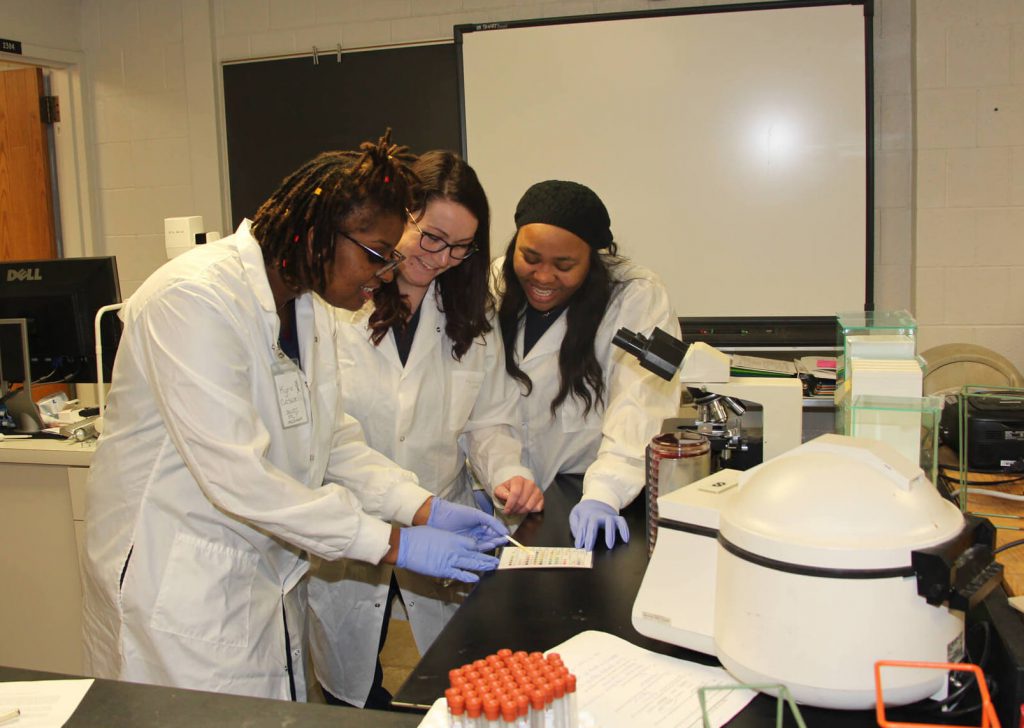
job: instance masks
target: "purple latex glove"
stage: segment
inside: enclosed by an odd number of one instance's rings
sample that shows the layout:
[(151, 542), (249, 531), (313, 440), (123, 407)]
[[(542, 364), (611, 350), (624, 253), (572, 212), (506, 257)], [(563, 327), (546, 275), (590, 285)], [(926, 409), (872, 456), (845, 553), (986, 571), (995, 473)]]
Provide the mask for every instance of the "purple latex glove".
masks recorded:
[(401, 528), (397, 566), (425, 575), (446, 579), (454, 579), (469, 583), (477, 582), (480, 578), (473, 571), (493, 571), (499, 563), (497, 558), (480, 552), (479, 545), (471, 538), (428, 526)]
[(603, 502), (591, 499), (581, 501), (571, 510), (569, 519), (571, 531), (575, 539), (575, 547), (591, 551), (594, 547), (598, 531), (603, 528), (605, 532), (605, 541), (608, 548), (614, 548), (616, 527), (623, 542), (629, 542), (629, 531), (625, 519), (619, 515), (617, 511), (609, 505)]
[(487, 491), (474, 489), (472, 493), (477, 505), (480, 510), (489, 515), (494, 515), (494, 505)]
[(508, 529), (501, 521), (476, 508), (460, 505), (435, 497), (432, 501), (427, 525), (436, 528), (472, 538), (483, 551), (487, 551), (507, 542)]

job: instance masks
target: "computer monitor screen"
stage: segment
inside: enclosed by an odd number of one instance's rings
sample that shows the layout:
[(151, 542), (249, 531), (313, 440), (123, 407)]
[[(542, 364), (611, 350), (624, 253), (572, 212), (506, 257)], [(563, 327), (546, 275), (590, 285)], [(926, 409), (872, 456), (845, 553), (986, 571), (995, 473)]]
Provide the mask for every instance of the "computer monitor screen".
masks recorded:
[[(115, 257), (92, 257), (0, 262), (0, 319), (26, 319), (31, 382), (97, 382), (95, 347), (94, 320), (99, 307), (121, 302)], [(0, 325), (0, 365), (4, 382), (23, 382), (25, 377), (20, 327), (16, 325)], [(101, 332), (104, 366), (104, 381), (110, 382), (112, 365), (121, 330), (120, 319), (113, 312), (103, 317)]]

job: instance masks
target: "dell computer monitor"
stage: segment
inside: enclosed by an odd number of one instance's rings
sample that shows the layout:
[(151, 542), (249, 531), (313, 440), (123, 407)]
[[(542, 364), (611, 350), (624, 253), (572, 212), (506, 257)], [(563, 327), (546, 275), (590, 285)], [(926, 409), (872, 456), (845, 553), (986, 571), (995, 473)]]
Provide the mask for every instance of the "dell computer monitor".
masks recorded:
[[(88, 383), (97, 381), (94, 326), (95, 314), (103, 306), (121, 302), (115, 257), (93, 257), (0, 262), (0, 319), (24, 319), (27, 324), (27, 338), (31, 381)], [(0, 370), (4, 383), (23, 382), (25, 378), (20, 327), (16, 325), (0, 325)], [(109, 383), (114, 355), (122, 331), (117, 315), (110, 314), (103, 317), (101, 332), (104, 366), (103, 380)]]

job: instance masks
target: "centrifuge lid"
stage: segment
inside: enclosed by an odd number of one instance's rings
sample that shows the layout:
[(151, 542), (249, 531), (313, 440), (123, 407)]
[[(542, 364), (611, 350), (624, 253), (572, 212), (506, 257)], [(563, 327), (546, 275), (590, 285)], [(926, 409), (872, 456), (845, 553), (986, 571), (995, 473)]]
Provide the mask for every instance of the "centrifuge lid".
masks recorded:
[(910, 567), (911, 551), (945, 542), (959, 533), (964, 521), (958, 508), (940, 495), (921, 470), (885, 443), (827, 434), (742, 474), (738, 492), (721, 515), (720, 534), (727, 543), (755, 556), (792, 565), (848, 570), (868, 570)]

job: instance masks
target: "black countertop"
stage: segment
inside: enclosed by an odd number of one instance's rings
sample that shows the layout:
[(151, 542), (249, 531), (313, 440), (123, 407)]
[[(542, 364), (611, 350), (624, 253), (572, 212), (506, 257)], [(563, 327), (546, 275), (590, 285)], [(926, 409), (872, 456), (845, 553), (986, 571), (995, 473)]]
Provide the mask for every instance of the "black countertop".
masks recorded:
[[(448, 687), (448, 670), (504, 649), (544, 652), (587, 629), (608, 632), (647, 650), (707, 665), (718, 665), (716, 658), (641, 636), (633, 627), (631, 619), (632, 606), (648, 563), (643, 492), (623, 513), (630, 528), (631, 540), (608, 551), (600, 535), (593, 555), (593, 569), (504, 570), (486, 574), (419, 663), (395, 696), (396, 705), (426, 709)], [(561, 476), (545, 491), (545, 512), (527, 517), (514, 535), (526, 545), (565, 547), (573, 545), (568, 523), (568, 514), (581, 495), (581, 477)], [(807, 728), (852, 728), (877, 725), (874, 711), (840, 711), (800, 706)], [(760, 694), (728, 724), (729, 728), (757, 728), (776, 725), (776, 699)]]
[[(70, 728), (223, 728), (227, 726), (244, 726), (248, 728), (278, 728), (284, 726), (375, 728), (407, 728), (418, 725), (423, 717), (418, 714), (367, 710), (239, 696), (100, 679), (96, 679), (65, 727)], [(78, 679), (71, 676), (0, 666), (0, 682), (64, 679)]]
[[(633, 538), (609, 551), (601, 541), (594, 551), (594, 568), (578, 570), (505, 570), (486, 575), (417, 666), (395, 697), (395, 704), (425, 711), (448, 685), (448, 670), (504, 648), (543, 652), (585, 630), (603, 630), (651, 651), (703, 664), (717, 665), (715, 658), (640, 636), (631, 623), (632, 605), (648, 562), (642, 496), (624, 511)], [(139, 726), (198, 728), (229, 725), (256, 728), (290, 726), (417, 727), (423, 716), (417, 712), (386, 712), (263, 699), (97, 679), (68, 723), (69, 728), (133, 728)], [(572, 546), (567, 514), (580, 497), (579, 477), (560, 477), (546, 492), (545, 513), (529, 516), (515, 534), (526, 545)], [(800, 706), (807, 728), (854, 728), (877, 725), (872, 711), (836, 711)], [(776, 725), (776, 699), (760, 694), (728, 724), (728, 728), (758, 728)], [(75, 678), (71, 676), (0, 666), (0, 682)], [(891, 720), (944, 722), (905, 710), (889, 714)], [(1004, 595), (985, 600), (1006, 611)], [(1005, 670), (1011, 678), (1017, 676), (1017, 659)], [(1018, 616), (1013, 618), (1014, 636), (1021, 633)]]

